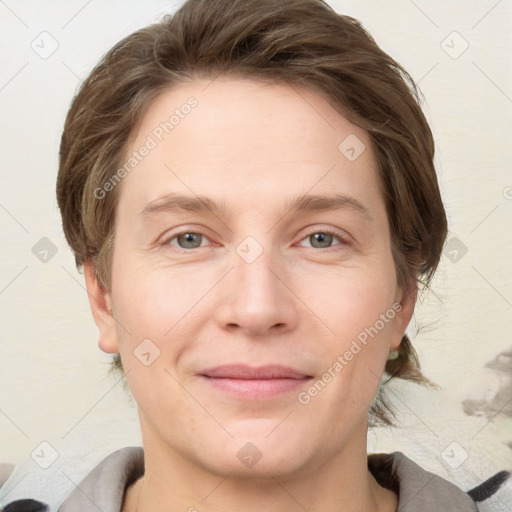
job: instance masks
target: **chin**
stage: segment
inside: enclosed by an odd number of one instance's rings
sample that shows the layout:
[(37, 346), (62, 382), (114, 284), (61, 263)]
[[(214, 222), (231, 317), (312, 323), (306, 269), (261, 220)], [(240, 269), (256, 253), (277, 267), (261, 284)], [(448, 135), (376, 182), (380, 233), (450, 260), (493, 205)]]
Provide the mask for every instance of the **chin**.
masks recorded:
[[(236, 475), (241, 478), (254, 478), (258, 476), (266, 480), (270, 479), (269, 472), (272, 476), (289, 475), (300, 472), (309, 466), (310, 456), (315, 450), (310, 436), (305, 433), (301, 434), (291, 422), (285, 428), (283, 424), (275, 429), (279, 422), (274, 419), (265, 421), (265, 428), (246, 428), (228, 429), (235, 436), (232, 438), (212, 441), (209, 445), (218, 447), (209, 458), (215, 468), (214, 472), (225, 474), (232, 472), (232, 478)], [(259, 421), (253, 421), (256, 425)], [(269, 429), (268, 425), (273, 425)]]

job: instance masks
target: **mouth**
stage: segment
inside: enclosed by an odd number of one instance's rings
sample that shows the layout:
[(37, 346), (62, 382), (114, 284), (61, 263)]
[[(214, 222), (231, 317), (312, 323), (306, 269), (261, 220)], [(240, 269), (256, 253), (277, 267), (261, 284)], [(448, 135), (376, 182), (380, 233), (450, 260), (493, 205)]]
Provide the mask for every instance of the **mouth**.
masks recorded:
[(268, 400), (296, 390), (309, 382), (312, 377), (292, 368), (274, 365), (255, 367), (244, 365), (225, 365), (205, 370), (198, 375), (205, 383), (217, 390), (240, 399), (249, 400)]

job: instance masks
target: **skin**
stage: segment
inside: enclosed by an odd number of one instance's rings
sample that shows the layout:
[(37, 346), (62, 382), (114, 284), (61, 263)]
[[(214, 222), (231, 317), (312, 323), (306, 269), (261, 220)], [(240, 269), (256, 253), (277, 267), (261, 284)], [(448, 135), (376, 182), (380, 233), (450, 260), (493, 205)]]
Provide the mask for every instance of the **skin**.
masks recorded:
[[(145, 452), (145, 476), (128, 488), (123, 511), (273, 511), (396, 511), (397, 495), (379, 486), (366, 467), (367, 412), (380, 383), (388, 353), (397, 348), (413, 313), (415, 297), (404, 297), (397, 285), (384, 200), (377, 178), (377, 166), (367, 133), (348, 121), (315, 92), (300, 86), (262, 84), (249, 79), (223, 77), (180, 85), (157, 96), (144, 117), (128, 153), (140, 147), (154, 128), (194, 95), (199, 104), (123, 179), (117, 209), (111, 292), (101, 289), (89, 261), (85, 266), (86, 283), (102, 351), (121, 354), (128, 384), (137, 402)], [(292, 367), (314, 377), (301, 388), (267, 400), (244, 400), (214, 389), (196, 374), (201, 370), (228, 363), (255, 365), (278, 364)], [(296, 398), (349, 349), (353, 340), (398, 302), (402, 308), (306, 406)], [(149, 203), (168, 192), (206, 196), (227, 206), (224, 214), (164, 211), (146, 216), (139, 214)], [(286, 212), (285, 202), (304, 194), (348, 194), (367, 207), (371, 220), (352, 208), (314, 212)], [(351, 133), (367, 146), (357, 159), (350, 161), (337, 147)], [(144, 338), (157, 345), (161, 355), (146, 367), (133, 353)], [(264, 251), (250, 264), (235, 250), (248, 235), (254, 238)], [(253, 443), (263, 456), (252, 468), (242, 464), (236, 453), (248, 442)], [(313, 235), (328, 228), (340, 234), (319, 244)], [(196, 233), (196, 246), (189, 248), (178, 233)]]

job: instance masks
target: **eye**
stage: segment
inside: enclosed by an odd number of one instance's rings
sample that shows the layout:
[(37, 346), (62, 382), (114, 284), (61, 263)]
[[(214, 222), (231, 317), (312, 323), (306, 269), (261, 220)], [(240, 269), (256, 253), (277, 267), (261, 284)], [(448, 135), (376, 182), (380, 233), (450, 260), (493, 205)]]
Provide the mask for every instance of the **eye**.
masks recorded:
[[(329, 249), (338, 245), (344, 246), (350, 244), (349, 240), (333, 230), (325, 229), (310, 232), (300, 241), (310, 240), (312, 248), (319, 249)], [(175, 234), (168, 238), (163, 243), (163, 245), (169, 245), (183, 249), (195, 249), (206, 246), (209, 240), (206, 236), (198, 232), (187, 231)], [(335, 240), (339, 240), (339, 244), (332, 245)]]
[[(176, 234), (164, 241), (164, 245), (171, 245), (176, 246), (182, 249), (195, 249), (204, 245), (201, 243), (204, 241), (208, 241), (207, 237), (200, 233), (190, 231), (188, 232), (184, 232)], [(176, 239), (177, 243), (171, 243)]]
[(349, 241), (344, 237), (340, 234), (332, 230), (324, 229), (326, 230), (319, 230), (311, 232), (302, 240), (310, 240), (312, 247), (318, 249), (328, 249), (335, 246), (330, 245), (336, 239), (340, 241), (340, 243), (335, 245), (348, 245)]

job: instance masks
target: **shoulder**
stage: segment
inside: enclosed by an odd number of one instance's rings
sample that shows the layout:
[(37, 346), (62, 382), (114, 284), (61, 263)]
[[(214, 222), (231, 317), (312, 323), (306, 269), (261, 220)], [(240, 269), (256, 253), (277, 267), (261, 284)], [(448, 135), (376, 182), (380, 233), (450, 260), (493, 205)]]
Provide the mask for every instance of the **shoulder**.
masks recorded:
[(141, 476), (144, 471), (144, 455), (142, 447), (127, 447), (114, 452), (97, 465), (80, 483), (63, 502), (59, 508), (59, 512), (86, 512), (99, 509), (105, 512), (119, 512), (127, 486)]
[(369, 454), (368, 459), (368, 467), (379, 484), (396, 492), (399, 497), (399, 504), (397, 512), (430, 512), (435, 505), (442, 510), (458, 511), (463, 512), (478, 511), (476, 502), (484, 501), (497, 491), (509, 476), (509, 472), (503, 471), (498, 473), (475, 488), (466, 492), (447, 480), (424, 469), (400, 452), (395, 452), (388, 454), (383, 453)]
[(34, 469), (32, 465), (22, 464), (13, 470), (11, 483), (7, 488), (8, 480), (0, 489), (0, 512), (85, 512), (101, 510), (103, 512), (120, 512), (126, 488), (144, 472), (144, 453), (142, 447), (125, 447), (110, 454), (98, 464), (84, 471), (83, 465), (74, 452), (74, 458), (62, 456), (66, 460), (64, 465), (55, 465), (50, 473)]
[[(424, 469), (400, 452), (368, 454), (368, 467), (379, 484), (396, 492), (399, 497), (399, 504), (397, 512), (431, 512), (433, 506), (438, 506), (440, 510), (461, 511), (478, 511), (476, 504), (478, 502), (482, 512), (486, 510), (487, 499), (496, 496), (500, 499), (499, 492), (511, 474), (506, 471), (500, 471), (476, 487), (466, 492), (450, 482)], [(101, 510), (105, 512), (119, 512), (123, 501), (126, 488), (144, 473), (144, 453), (142, 447), (126, 447), (114, 452), (100, 462), (74, 489), (64, 500), (57, 512), (85, 512)], [(48, 510), (44, 504), (34, 500), (23, 499), (4, 505), (5, 512), (31, 512)]]

